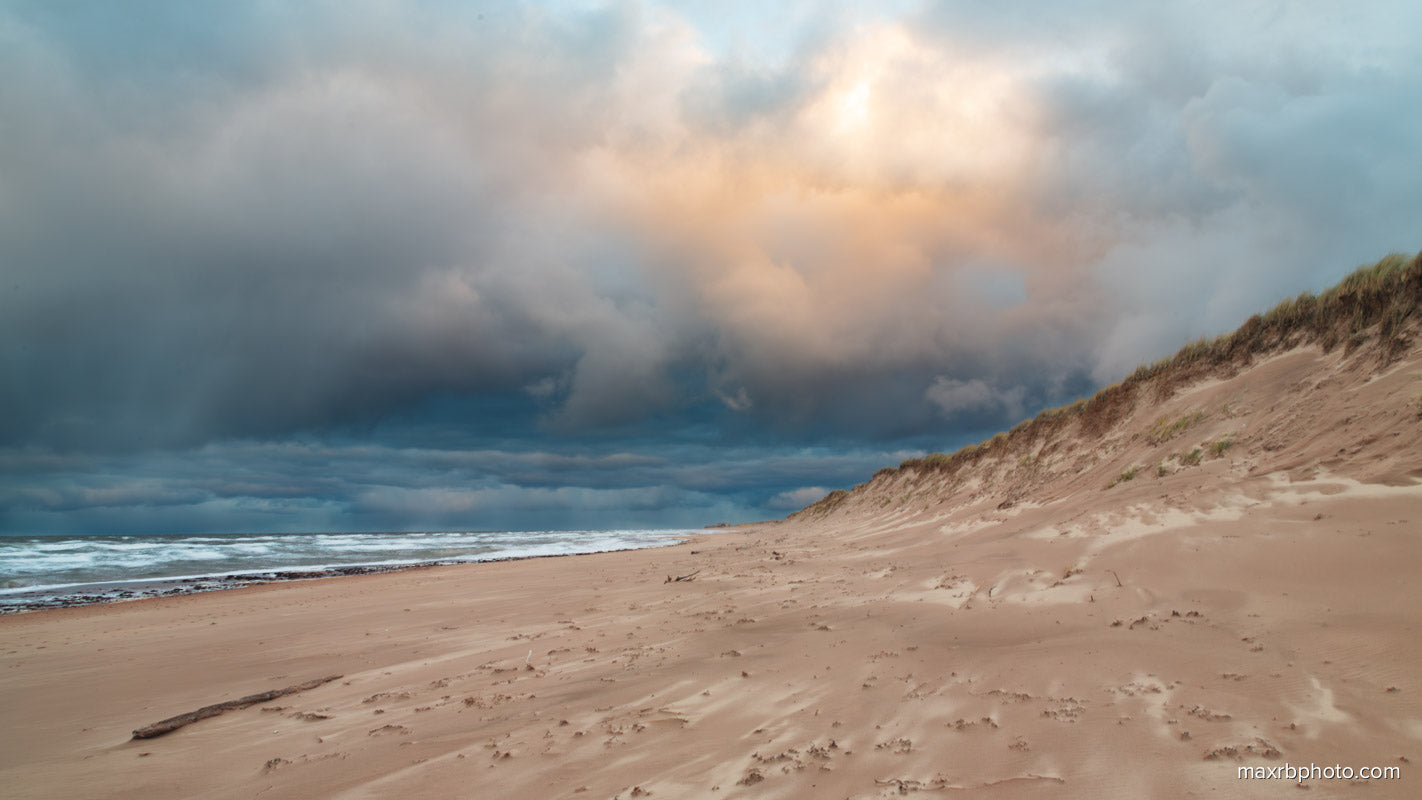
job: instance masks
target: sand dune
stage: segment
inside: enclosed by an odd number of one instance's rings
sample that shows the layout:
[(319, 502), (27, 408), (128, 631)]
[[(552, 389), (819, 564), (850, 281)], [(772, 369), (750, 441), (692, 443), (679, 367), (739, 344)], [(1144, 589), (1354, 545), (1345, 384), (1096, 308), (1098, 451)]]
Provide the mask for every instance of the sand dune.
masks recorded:
[[(1386, 360), (1375, 346), (1324, 350), (1313, 344), (1284, 349), (1224, 375), (1202, 375), (1162, 398), (1140, 395), (1097, 437), (1072, 432), (984, 457), (966, 473), (890, 469), (851, 493), (777, 523), (738, 528), (666, 549), (342, 578), (0, 618), (0, 784), (8, 797), (208, 798), (405, 797), (779, 798), (937, 796), (1028, 797), (1274, 797), (1297, 792), (1290, 780), (1239, 781), (1238, 766), (1329, 765), (1400, 767), (1400, 780), (1304, 780), (1309, 796), (1418, 797), (1422, 778), (1422, 635), (1422, 350)], [(341, 680), (134, 742), (131, 730), (187, 710), (332, 674)]]

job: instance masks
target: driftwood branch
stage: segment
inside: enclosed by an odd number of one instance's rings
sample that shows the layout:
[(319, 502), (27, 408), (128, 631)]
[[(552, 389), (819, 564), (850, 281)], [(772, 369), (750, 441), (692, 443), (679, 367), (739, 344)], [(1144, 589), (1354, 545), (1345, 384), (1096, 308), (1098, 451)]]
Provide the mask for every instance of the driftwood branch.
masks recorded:
[(1118, 588), (1124, 588), (1118, 574), (1113, 570), (1109, 570), (1115, 578)]
[(272, 690), (208, 706), (183, 714), (134, 730), (132, 738), (136, 740), (154, 738), (203, 719), (219, 715), (227, 711), (238, 709), (264, 702), (283, 696), (308, 690), (343, 677), (342, 675), (331, 675), (284, 688)]
[(679, 582), (688, 582), (694, 579), (694, 577), (702, 570), (698, 569), (689, 574), (678, 576), (668, 576), (664, 583)]

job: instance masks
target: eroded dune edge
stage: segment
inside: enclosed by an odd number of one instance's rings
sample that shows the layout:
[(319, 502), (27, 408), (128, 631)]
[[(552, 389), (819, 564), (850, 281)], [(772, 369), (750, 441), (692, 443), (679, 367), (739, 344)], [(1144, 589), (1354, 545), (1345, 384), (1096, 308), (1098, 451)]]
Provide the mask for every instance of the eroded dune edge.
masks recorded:
[[(673, 548), (333, 579), (0, 618), (0, 783), (12, 797), (887, 797), (899, 795), (1013, 797), (1273, 797), (1296, 792), (1289, 780), (1240, 781), (1239, 767), (1301, 765), (1398, 767), (1398, 780), (1304, 780), (1311, 796), (1417, 797), (1422, 740), (1422, 434), (1422, 354), (1417, 307), (1422, 268), (1416, 259), (1369, 272), (1356, 284), (1250, 321), (1235, 337), (1147, 369), (1081, 406), (1048, 413), (977, 449), (903, 464), (780, 522), (737, 528)], [(133, 742), (135, 727), (205, 706), (337, 673), (342, 679)]]

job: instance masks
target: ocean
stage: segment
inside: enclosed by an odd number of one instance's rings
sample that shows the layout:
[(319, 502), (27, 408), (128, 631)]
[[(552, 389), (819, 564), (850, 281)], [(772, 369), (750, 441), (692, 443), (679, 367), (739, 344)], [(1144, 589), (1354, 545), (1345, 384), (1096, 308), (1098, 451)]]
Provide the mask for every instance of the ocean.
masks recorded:
[(467, 531), (445, 532), (176, 535), (35, 536), (31, 537), (0, 536), (0, 613), (242, 586), (262, 582), (386, 571), (427, 564), (443, 564), (627, 550), (671, 545), (700, 530), (602, 530), (598, 531)]

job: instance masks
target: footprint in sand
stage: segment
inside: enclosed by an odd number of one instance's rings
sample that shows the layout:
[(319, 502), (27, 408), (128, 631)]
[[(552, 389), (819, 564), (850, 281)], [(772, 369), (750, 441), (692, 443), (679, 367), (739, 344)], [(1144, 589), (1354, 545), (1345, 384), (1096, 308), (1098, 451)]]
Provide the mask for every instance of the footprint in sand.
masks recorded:
[(1041, 717), (1048, 718), (1063, 722), (1074, 723), (1079, 716), (1085, 712), (1085, 702), (1069, 697), (1060, 699), (1050, 698), (1057, 705), (1048, 707), (1041, 712)]
[(951, 723), (945, 723), (946, 726), (950, 727), (959, 732), (964, 732), (979, 726), (983, 726), (995, 729), (999, 727), (997, 723), (992, 717), (984, 716), (978, 720), (970, 721), (960, 718)]
[(1253, 743), (1242, 745), (1227, 745), (1215, 747), (1204, 754), (1203, 759), (1208, 760), (1230, 759), (1240, 761), (1247, 755), (1269, 759), (1278, 759), (1283, 755), (1278, 748), (1263, 738), (1256, 738)]
[(913, 749), (913, 744), (912, 740), (904, 737), (900, 737), (889, 741), (876, 744), (875, 750), (886, 750), (896, 754), (909, 754)]

